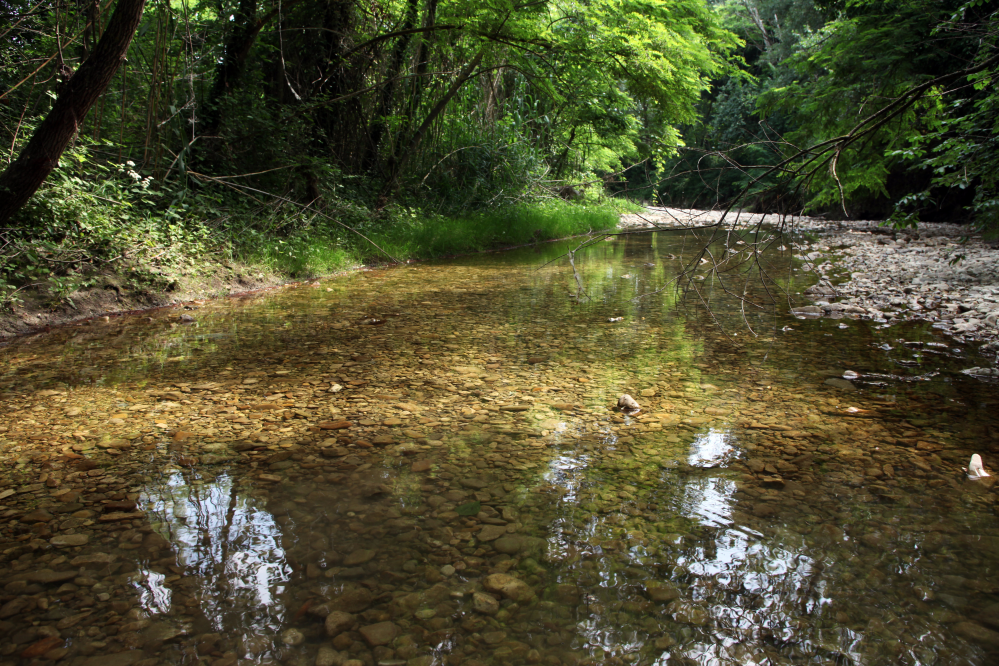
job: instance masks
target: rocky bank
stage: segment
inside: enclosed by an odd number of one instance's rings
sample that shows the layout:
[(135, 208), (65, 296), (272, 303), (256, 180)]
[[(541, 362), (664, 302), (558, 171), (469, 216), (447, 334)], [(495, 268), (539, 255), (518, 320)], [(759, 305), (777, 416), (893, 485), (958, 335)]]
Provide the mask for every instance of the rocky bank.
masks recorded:
[[(790, 234), (784, 243), (795, 251), (803, 269), (814, 273), (817, 283), (803, 291), (791, 312), (802, 317), (832, 316), (870, 319), (886, 325), (911, 320), (926, 321), (962, 342), (981, 342), (980, 351), (994, 356), (999, 347), (999, 251), (994, 243), (987, 241), (964, 226), (945, 223), (923, 223), (916, 229), (895, 230), (877, 221), (832, 221), (809, 217), (781, 218), (770, 215), (731, 213), (724, 225), (747, 229), (763, 224), (777, 226)], [(719, 222), (722, 212), (662, 208), (639, 215), (624, 215), (621, 226), (625, 231), (655, 228), (695, 228)], [(999, 376), (994, 368), (976, 368), (976, 374)]]

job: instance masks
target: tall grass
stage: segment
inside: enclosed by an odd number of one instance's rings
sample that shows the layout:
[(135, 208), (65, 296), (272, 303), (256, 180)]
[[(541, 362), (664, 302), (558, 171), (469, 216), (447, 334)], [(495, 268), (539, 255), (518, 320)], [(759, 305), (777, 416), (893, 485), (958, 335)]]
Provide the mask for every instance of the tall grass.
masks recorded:
[(608, 204), (575, 205), (558, 201), (549, 203), (534, 203), (483, 212), (455, 218), (414, 216), (397, 220), (390, 226), (375, 233), (372, 239), (387, 251), (400, 258), (435, 258), (513, 246), (589, 233), (613, 228), (618, 222), (620, 209)]
[(437, 258), (515, 246), (602, 231), (616, 227), (621, 211), (631, 209), (626, 201), (595, 204), (572, 204), (560, 201), (525, 204), (458, 217), (429, 216), (418, 213), (398, 213), (365, 229), (365, 233), (382, 251), (349, 232), (332, 234), (315, 232), (282, 239), (262, 234), (232, 240), (236, 246), (235, 259), (294, 277), (307, 278), (326, 275), (365, 263)]

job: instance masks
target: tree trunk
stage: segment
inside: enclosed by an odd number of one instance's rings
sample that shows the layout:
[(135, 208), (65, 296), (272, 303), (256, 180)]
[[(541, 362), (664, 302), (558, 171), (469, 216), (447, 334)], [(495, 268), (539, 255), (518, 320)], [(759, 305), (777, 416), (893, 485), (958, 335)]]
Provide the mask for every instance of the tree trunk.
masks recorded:
[[(203, 113), (204, 120), (199, 129), (199, 134), (208, 137), (215, 137), (218, 133), (222, 119), (222, 106), (226, 97), (238, 87), (251, 51), (262, 29), (279, 14), (276, 7), (257, 19), (257, 0), (241, 0), (235, 16), (236, 25), (225, 44), (223, 57), (217, 66), (212, 91)], [(283, 5), (282, 11), (288, 11), (302, 0), (287, 0)]]
[(65, 85), (45, 119), (36, 130), (18, 157), (0, 176), (0, 225), (4, 224), (25, 204), (57, 166), (62, 153), (78, 130), (90, 109), (107, 88), (123, 60), (141, 19), (145, 0), (119, 0), (108, 26), (91, 55)]

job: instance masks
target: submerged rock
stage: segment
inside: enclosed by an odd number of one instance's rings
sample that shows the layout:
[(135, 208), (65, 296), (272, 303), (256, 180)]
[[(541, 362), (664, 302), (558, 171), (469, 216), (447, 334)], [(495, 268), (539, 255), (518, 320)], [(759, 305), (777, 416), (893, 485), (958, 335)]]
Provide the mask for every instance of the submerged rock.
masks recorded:
[(528, 601), (535, 596), (534, 590), (524, 582), (514, 576), (507, 574), (500, 573), (490, 575), (483, 580), (483, 586), (487, 591), (498, 593), (508, 598), (518, 602), (523, 602)]

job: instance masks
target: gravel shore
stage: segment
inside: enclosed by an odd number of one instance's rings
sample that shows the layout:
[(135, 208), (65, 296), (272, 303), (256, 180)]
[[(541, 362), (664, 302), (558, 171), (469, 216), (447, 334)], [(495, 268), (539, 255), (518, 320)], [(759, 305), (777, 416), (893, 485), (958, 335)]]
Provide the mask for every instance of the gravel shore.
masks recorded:
[[(999, 257), (995, 244), (984, 241), (979, 234), (971, 234), (967, 226), (944, 223), (922, 223), (918, 229), (895, 230), (876, 221), (833, 221), (807, 217), (783, 218), (731, 212), (725, 224), (748, 228), (760, 223), (785, 226), (793, 235), (787, 245), (794, 248), (806, 269), (815, 273), (817, 283), (802, 294), (803, 300), (792, 312), (799, 316), (846, 316), (890, 323), (912, 320), (926, 321), (962, 342), (982, 342), (980, 350), (993, 356), (999, 348)], [(623, 230), (694, 227), (717, 223), (722, 212), (655, 208), (639, 215), (624, 215), (620, 226)], [(994, 368), (976, 368), (976, 374), (999, 375)]]

